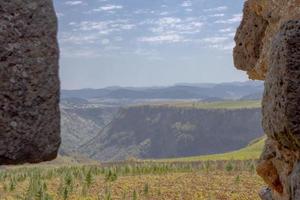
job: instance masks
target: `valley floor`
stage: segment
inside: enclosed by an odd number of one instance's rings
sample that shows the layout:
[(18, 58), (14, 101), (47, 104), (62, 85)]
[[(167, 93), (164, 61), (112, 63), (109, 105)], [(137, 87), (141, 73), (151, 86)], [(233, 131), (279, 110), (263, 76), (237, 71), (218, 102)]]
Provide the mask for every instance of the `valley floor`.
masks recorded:
[(257, 194), (259, 190), (263, 185), (263, 181), (256, 175), (253, 164), (256, 161), (215, 161), (217, 162), (161, 164), (157, 163), (129, 164), (106, 166), (79, 166), (67, 167), (49, 166), (20, 168), (8, 169), (0, 171), (0, 200), (16, 200), (14, 199), (31, 200), (68, 200), (144, 200), (254, 200), (259, 199)]

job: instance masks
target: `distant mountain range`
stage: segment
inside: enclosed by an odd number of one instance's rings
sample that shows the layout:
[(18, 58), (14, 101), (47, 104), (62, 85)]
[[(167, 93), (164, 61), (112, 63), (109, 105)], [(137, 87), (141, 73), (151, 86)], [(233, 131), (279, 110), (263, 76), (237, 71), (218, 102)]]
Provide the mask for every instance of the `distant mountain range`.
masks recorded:
[(146, 88), (124, 87), (111, 87), (100, 89), (92, 89), (70, 90), (61, 90), (61, 99), (72, 99), (76, 98), (77, 100), (102, 99), (170, 99), (195, 99), (211, 101), (234, 99), (232, 100), (243, 99), (245, 100), (250, 99), (260, 99), (262, 95), (263, 89), (263, 83), (261, 82), (247, 81), (249, 82), (238, 82), (215, 84), (193, 84), (183, 83), (168, 87), (150, 87)]

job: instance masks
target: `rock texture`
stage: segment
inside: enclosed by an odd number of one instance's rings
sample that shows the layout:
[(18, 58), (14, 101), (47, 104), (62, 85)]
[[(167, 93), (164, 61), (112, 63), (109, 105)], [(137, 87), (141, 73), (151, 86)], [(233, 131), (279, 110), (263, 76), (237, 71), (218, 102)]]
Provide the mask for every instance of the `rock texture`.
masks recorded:
[(60, 128), (59, 95), (58, 62), (57, 26), (57, 20), (51, 0), (1, 0), (0, 5), (0, 39), (1, 43), (0, 50), (0, 164), (12, 164), (28, 162), (37, 162), (50, 160), (56, 157), (60, 142)]
[(270, 189), (263, 189), (260, 194), (262, 200), (292, 200), (300, 199), (300, 90), (300, 0), (262, 0), (249, 0), (245, 2), (244, 17), (235, 37), (236, 42), (236, 46), (234, 50), (234, 60), (237, 68), (247, 71), (251, 79), (258, 79), (265, 80), (265, 90), (263, 100), (263, 128), (268, 137), (264, 151), (258, 163), (257, 170), (258, 174), (263, 178), (268, 185)]

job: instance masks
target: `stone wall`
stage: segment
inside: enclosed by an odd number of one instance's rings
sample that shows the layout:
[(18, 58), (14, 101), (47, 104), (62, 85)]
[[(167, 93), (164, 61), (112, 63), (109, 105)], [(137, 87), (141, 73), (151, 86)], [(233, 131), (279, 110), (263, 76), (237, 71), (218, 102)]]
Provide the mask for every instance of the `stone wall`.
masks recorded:
[(300, 0), (249, 0), (245, 2), (243, 19), (235, 38), (236, 42), (236, 46), (234, 50), (234, 59), (236, 67), (247, 72), (250, 79), (254, 79), (265, 80), (265, 89), (263, 101), (263, 128), (268, 137), (264, 151), (257, 165), (257, 172), (265, 181), (269, 188), (265, 188), (261, 191), (260, 195), (263, 200), (289, 200), (300, 199), (300, 165), (299, 161), (300, 157)]
[(0, 5), (0, 114), (0, 164), (12, 164), (28, 162), (37, 162), (50, 160), (56, 157), (60, 142), (60, 128), (59, 95), (58, 63), (59, 53), (57, 41), (57, 20), (51, 0), (1, 0)]

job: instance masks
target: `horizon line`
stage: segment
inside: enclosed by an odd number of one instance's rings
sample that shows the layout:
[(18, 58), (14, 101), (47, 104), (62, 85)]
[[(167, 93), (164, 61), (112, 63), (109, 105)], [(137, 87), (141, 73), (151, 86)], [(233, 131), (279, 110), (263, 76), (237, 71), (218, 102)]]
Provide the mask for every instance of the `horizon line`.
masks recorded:
[(249, 83), (254, 82), (258, 83), (259, 82), (263, 83), (263, 81), (257, 80), (248, 80), (244, 81), (240, 81), (224, 82), (200, 82), (188, 83), (190, 82), (175, 83), (171, 85), (164, 85), (140, 86), (128, 86), (114, 85), (102, 87), (94, 88), (74, 88), (72, 89), (60, 88), (61, 91), (80, 90), (95, 90), (113, 88), (164, 88), (178, 86), (198, 85), (219, 85), (223, 84), (242, 83)]

